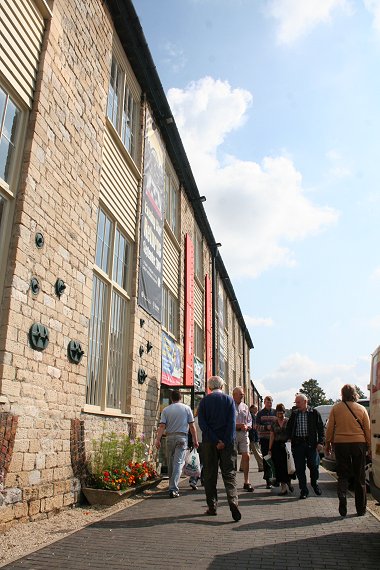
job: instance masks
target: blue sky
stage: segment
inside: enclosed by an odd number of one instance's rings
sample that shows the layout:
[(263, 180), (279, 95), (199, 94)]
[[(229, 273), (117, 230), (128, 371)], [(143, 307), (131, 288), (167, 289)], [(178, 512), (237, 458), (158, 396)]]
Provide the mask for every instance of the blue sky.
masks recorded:
[(206, 195), (205, 209), (217, 241), (222, 242), (221, 255), (229, 273), (256, 349), (251, 352), (251, 375), (262, 394), (272, 393), (276, 403), (292, 404), (295, 393), (306, 379), (316, 378), (328, 397), (338, 398), (341, 385), (352, 381), (365, 391), (369, 380), (371, 352), (380, 344), (380, 202), (379, 179), (380, 145), (380, 0), (135, 0), (134, 4), (183, 141), (200, 193)]

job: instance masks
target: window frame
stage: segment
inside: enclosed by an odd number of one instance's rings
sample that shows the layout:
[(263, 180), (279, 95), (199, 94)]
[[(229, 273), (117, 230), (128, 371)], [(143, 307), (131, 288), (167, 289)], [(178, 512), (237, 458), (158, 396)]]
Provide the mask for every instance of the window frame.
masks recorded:
[[(127, 412), (130, 402), (131, 391), (128, 360), (129, 336), (129, 329), (131, 314), (132, 261), (134, 244), (115, 216), (111, 214), (107, 208), (100, 204), (98, 213), (97, 238), (93, 272), (94, 277), (91, 304), (91, 314), (89, 325), (88, 365), (86, 375), (86, 402), (84, 410), (88, 411), (120, 416), (131, 416)], [(123, 321), (123, 327), (118, 336), (123, 338), (121, 350), (122, 360), (118, 368), (123, 371), (119, 378), (118, 388), (120, 397), (120, 407), (113, 407), (109, 405), (110, 370), (113, 356), (117, 352), (112, 344), (112, 337), (115, 321)], [(129, 259), (126, 270), (127, 274), (123, 280), (124, 287), (114, 279), (115, 247), (115, 238), (118, 231), (125, 239), (127, 252)], [(111, 223), (110, 241), (107, 262), (98, 267), (97, 263), (98, 233), (101, 214)], [(92, 337), (94, 329), (93, 315), (94, 305), (98, 308), (100, 304), (104, 305), (101, 311), (96, 313), (96, 317), (104, 318), (104, 329), (101, 333), (104, 337), (95, 342)], [(96, 365), (96, 355), (92, 356), (95, 343), (95, 351), (101, 343), (102, 349), (98, 374), (99, 387), (95, 389), (96, 381), (89, 379)], [(103, 287), (104, 293), (101, 301), (99, 292), (95, 298), (95, 288), (97, 281), (101, 284), (99, 288)], [(125, 305), (123, 313), (115, 316), (114, 310), (117, 304)], [(97, 395), (89, 397), (89, 394), (95, 391)], [(117, 343), (117, 336), (113, 336), (114, 340)]]
[(204, 274), (203, 247), (203, 237), (200, 231), (195, 227), (194, 246), (194, 272), (195, 276), (199, 281), (199, 282), (203, 284)]
[[(162, 312), (162, 326), (168, 334), (172, 336), (176, 340), (178, 339), (179, 331), (179, 300), (164, 282), (163, 285)], [(174, 325), (172, 328), (171, 324), (172, 320), (174, 315)], [(174, 313), (170, 311), (174, 306)]]
[[(140, 98), (135, 87), (127, 61), (121, 54), (121, 48), (114, 46), (111, 62), (109, 77), (106, 111), (106, 116), (110, 124), (117, 135), (123, 147), (128, 153), (134, 163), (137, 164), (139, 157), (139, 138), (140, 128), (139, 124), (140, 110)], [(126, 139), (125, 134), (126, 130), (125, 125), (124, 116), (125, 102), (126, 98), (130, 98), (132, 103), (130, 136)], [(111, 101), (111, 90), (114, 66), (117, 72), (115, 77), (120, 78), (119, 85), (117, 82), (113, 91), (113, 96)]]
[(179, 212), (180, 210), (180, 195), (179, 188), (171, 172), (166, 169), (165, 174), (164, 194), (165, 198), (165, 221), (174, 236), (178, 241), (180, 222)]

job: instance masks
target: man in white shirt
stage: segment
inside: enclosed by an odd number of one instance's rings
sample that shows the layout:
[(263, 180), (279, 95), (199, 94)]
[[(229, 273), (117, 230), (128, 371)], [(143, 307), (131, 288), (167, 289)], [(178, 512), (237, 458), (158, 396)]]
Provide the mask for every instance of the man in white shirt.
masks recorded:
[(179, 483), (182, 467), (184, 462), (188, 439), (189, 428), (193, 439), (194, 448), (198, 448), (199, 445), (196, 430), (194, 426), (194, 418), (190, 407), (180, 402), (181, 398), (181, 393), (175, 389), (171, 394), (171, 404), (162, 411), (160, 422), (156, 438), (156, 448), (160, 449), (162, 435), (166, 430), (166, 438), (168, 462), (169, 488), (169, 498), (175, 498), (179, 497)]

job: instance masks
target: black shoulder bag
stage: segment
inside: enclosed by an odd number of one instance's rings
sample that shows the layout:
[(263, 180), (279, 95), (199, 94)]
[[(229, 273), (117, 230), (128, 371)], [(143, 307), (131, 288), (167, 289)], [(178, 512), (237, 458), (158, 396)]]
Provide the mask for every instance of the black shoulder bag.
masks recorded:
[(346, 401), (344, 401), (345, 404), (351, 413), (352, 414), (359, 425), (363, 432), (365, 434), (363, 426), (359, 419), (357, 418), (355, 414), (352, 410), (348, 405)]

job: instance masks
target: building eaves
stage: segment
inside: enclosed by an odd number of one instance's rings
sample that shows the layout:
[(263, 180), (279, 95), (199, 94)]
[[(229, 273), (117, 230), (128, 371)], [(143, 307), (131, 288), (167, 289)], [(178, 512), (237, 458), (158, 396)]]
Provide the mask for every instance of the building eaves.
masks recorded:
[[(150, 106), (168, 153), (181, 185), (193, 206), (195, 218), (208, 245), (211, 250), (215, 247), (216, 241), (213, 234), (202, 203), (199, 199), (200, 195), (180, 136), (143, 31), (140, 21), (131, 0), (105, 0), (114, 24), (117, 34), (143, 92)], [(233, 288), (220, 254), (216, 258), (216, 266), (232, 303), (234, 311), (243, 330), (249, 347), (253, 349), (253, 344), (242, 314)]]

